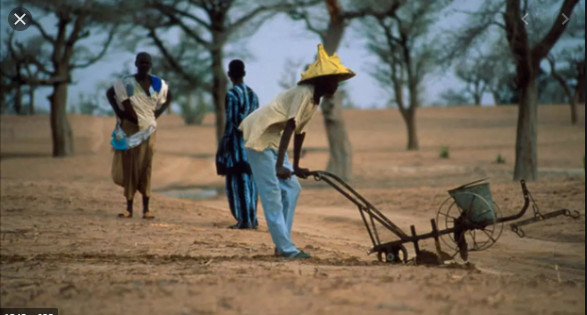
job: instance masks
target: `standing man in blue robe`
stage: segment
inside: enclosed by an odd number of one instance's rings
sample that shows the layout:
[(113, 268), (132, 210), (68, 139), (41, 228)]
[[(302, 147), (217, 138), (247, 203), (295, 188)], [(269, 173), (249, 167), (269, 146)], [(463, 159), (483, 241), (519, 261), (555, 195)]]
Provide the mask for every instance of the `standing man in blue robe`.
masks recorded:
[(259, 107), (258, 98), (255, 92), (245, 84), (243, 79), (246, 73), (244, 64), (240, 59), (230, 61), (228, 75), (234, 86), (226, 93), (226, 120), (225, 131), (216, 155), (217, 174), (226, 176), (226, 194), (231, 212), (237, 223), (229, 228), (238, 229), (256, 229), (258, 225), (257, 216), (257, 191), (245, 149), (242, 132), (237, 128), (248, 115)]

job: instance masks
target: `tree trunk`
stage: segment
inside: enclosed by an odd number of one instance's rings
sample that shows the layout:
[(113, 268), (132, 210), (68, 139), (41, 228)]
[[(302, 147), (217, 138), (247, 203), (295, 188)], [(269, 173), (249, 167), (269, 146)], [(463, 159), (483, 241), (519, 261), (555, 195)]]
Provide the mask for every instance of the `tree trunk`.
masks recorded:
[(577, 116), (577, 103), (585, 104), (585, 88), (587, 88), (585, 85), (586, 81), (585, 80), (585, 62), (581, 61), (576, 64), (577, 70), (577, 84), (575, 88), (574, 94), (572, 98), (570, 103), (571, 107), (571, 119), (573, 124), (576, 124), (578, 119)]
[(494, 102), (495, 107), (496, 106), (500, 105), (499, 96), (497, 92), (493, 90), (491, 92)]
[(575, 94), (571, 97), (569, 99), (569, 103), (571, 111), (571, 122), (573, 125), (577, 124), (577, 108), (578, 94), (575, 90)]
[(576, 98), (577, 94), (576, 92), (575, 95), (572, 94), (570, 89), (564, 78), (563, 78), (555, 72), (554, 67), (551, 73), (551, 74), (559, 83), (563, 89), (564, 93), (568, 100), (570, 106), (571, 114), (571, 122), (573, 125), (576, 124), (577, 120), (577, 110), (576, 106), (577, 100)]
[(35, 90), (37, 88), (31, 85), (32, 86), (29, 86), (29, 115), (35, 115)]
[(415, 115), (416, 111), (412, 109), (406, 111), (406, 115), (404, 116), (403, 116), (406, 124), (408, 140), (407, 145), (407, 149), (411, 151), (415, 150), (419, 150), (419, 146), (417, 134), (416, 122)]
[(576, 92), (573, 96), (568, 84), (562, 76), (558, 74), (556, 70), (555, 61), (554, 57), (550, 56), (546, 59), (548, 59), (550, 66), (551, 70), (551, 74), (558, 82), (561, 86), (568, 100), (570, 106), (571, 114), (571, 123), (575, 125), (577, 120), (576, 103)]
[(474, 91), (473, 95), (475, 106), (481, 106), (481, 102), (482, 96), (484, 92), (484, 88), (481, 88), (481, 82), (478, 80), (476, 80), (474, 86)]
[(192, 93), (191, 91), (186, 94), (186, 108), (191, 111), (192, 110), (194, 109), (193, 102), (193, 91)]
[(475, 92), (474, 98), (475, 106), (481, 106), (481, 95), (476, 93)]
[(53, 93), (50, 97), (51, 107), (51, 113), (50, 118), (51, 122), (53, 149), (53, 157), (59, 157), (72, 156), (74, 153), (72, 129), (68, 120), (66, 109), (68, 83), (58, 83), (53, 85), (54, 89)]
[(334, 101), (327, 97), (323, 97), (321, 104), (322, 112), (329, 145), (329, 160), (327, 168), (329, 172), (331, 172), (345, 179), (351, 179), (352, 175), (352, 147), (347, 133), (342, 111), (342, 100), (338, 102)]
[(514, 174), (514, 180), (537, 180), (537, 104), (538, 86), (536, 76), (529, 75), (527, 80), (520, 88), (520, 98), (516, 139), (516, 154)]
[(344, 120), (342, 116), (342, 101), (344, 96), (342, 92), (338, 92), (332, 97), (323, 97), (321, 104), (321, 108), (323, 113), (323, 117), (329, 145), (329, 161), (327, 167), (327, 171), (336, 174), (345, 180), (352, 180), (352, 148), (345, 126)]
[(577, 70), (577, 85), (575, 91), (576, 104), (577, 103), (585, 103), (585, 89), (587, 89), (585, 77), (585, 61), (581, 61), (576, 64)]
[[(419, 150), (419, 146), (417, 134), (416, 122), (415, 118), (417, 109), (419, 108), (419, 90), (417, 80), (413, 75), (411, 69), (411, 62), (409, 58), (406, 58), (406, 65), (409, 84), (409, 99), (410, 105), (409, 109), (407, 109), (405, 118), (408, 136), (408, 141), (407, 150)], [(409, 54), (406, 49), (406, 56), (409, 56)]]
[(16, 86), (16, 90), (14, 100), (14, 109), (17, 115), (21, 115), (22, 113), (22, 85), (18, 84), (20, 85)]
[(223, 53), (221, 49), (219, 49), (212, 52), (213, 85), (212, 87), (213, 91), (213, 98), (215, 110), (216, 130), (216, 139), (218, 144), (223, 135), (225, 124), (225, 98), (227, 90), (226, 84), (227, 84), (223, 68), (222, 61)]
[[(565, 29), (565, 24), (556, 21), (545, 36), (530, 49), (528, 37), (525, 26), (521, 19), (520, 0), (506, 0), (506, 11), (504, 15), (506, 35), (512, 53), (516, 60), (516, 79), (519, 92), (519, 109), (516, 142), (516, 153), (514, 173), (514, 180), (536, 180), (537, 176), (537, 108), (538, 88), (537, 79), (541, 60), (546, 57)], [(572, 11), (578, 0), (565, 0), (562, 5), (559, 14), (570, 16)]]
[(6, 89), (8, 89), (4, 86), (0, 86), (0, 114), (2, 114), (6, 113), (6, 99), (7, 95), (6, 94)]
[[(340, 93), (335, 93), (334, 100), (324, 97), (321, 103), (323, 118), (329, 144), (329, 158), (327, 170), (339, 176), (344, 179), (350, 180), (352, 177), (352, 149), (342, 113), (342, 103), (344, 95)], [(345, 30), (345, 23), (342, 15), (342, 8), (337, 0), (324, 0), (328, 10), (330, 19), (328, 27), (322, 39), (325, 50), (330, 55), (334, 54), (337, 50), (339, 46)]]

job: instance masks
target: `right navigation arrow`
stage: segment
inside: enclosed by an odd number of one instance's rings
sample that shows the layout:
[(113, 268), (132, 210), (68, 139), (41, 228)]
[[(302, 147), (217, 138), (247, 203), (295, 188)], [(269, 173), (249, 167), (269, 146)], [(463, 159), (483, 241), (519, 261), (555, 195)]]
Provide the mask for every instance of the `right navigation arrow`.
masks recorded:
[(561, 15), (563, 16), (564, 20), (562, 23), (562, 25), (564, 25), (568, 22), (569, 18), (563, 13)]

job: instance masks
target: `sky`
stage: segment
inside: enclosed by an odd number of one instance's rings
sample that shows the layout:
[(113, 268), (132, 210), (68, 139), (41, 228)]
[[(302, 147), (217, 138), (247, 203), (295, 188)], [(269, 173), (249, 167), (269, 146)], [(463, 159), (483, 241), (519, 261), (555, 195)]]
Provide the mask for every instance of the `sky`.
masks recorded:
[[(245, 60), (247, 74), (244, 81), (257, 92), (261, 105), (265, 104), (283, 90), (278, 83), (285, 71), (289, 60), (304, 64), (313, 63), (319, 41), (318, 36), (306, 30), (301, 22), (296, 22), (283, 15), (278, 15), (263, 24), (254, 35), (247, 40), (246, 45), (250, 57)], [(355, 27), (348, 27), (342, 42), (337, 52), (343, 64), (353, 70), (357, 75), (345, 84), (350, 96), (350, 100), (360, 108), (383, 108), (387, 105), (390, 95), (368, 74), (377, 61), (368, 52)], [(134, 70), (134, 62), (135, 52), (126, 52), (119, 49), (112, 49), (105, 57), (95, 64), (87, 68), (74, 71), (73, 76), (74, 82), (69, 89), (69, 103), (77, 102), (80, 93), (94, 94), (98, 83), (112, 79), (112, 74), (126, 68)], [(460, 89), (462, 85), (450, 72), (430, 74), (422, 85), (422, 93), (424, 105), (438, 104), (440, 93), (450, 88)], [(435, 29), (439, 34), (448, 29), (457, 29), (466, 23), (466, 14), (454, 14), (448, 17), (441, 16)], [(472, 11), (479, 5), (480, 1), (455, 0), (452, 7), (462, 10)], [(50, 94), (50, 89), (37, 93), (36, 101), (37, 107), (48, 103), (46, 96)], [(137, 51), (147, 51), (157, 54), (156, 50), (148, 46), (138, 46)], [(481, 102), (485, 105), (492, 105), (492, 99), (486, 94)], [(1, 16), (7, 16), (10, 8), (2, 4)], [(5, 19), (2, 24), (1, 36), (6, 36), (7, 23)], [(33, 27), (16, 34), (20, 37), (26, 37)], [(225, 56), (224, 65), (226, 70), (231, 57)], [(106, 103), (104, 96), (100, 103)]]

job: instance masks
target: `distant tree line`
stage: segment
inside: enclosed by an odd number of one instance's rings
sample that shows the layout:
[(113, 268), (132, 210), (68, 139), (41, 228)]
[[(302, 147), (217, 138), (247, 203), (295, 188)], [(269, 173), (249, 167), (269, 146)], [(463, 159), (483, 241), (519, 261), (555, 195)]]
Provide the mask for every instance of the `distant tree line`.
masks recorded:
[[(441, 16), (455, 13), (454, 0), (420, 1), (394, 0), (386, 1), (364, 0), (161, 0), (139, 1), (19, 0), (10, 3), (24, 6), (46, 18), (45, 23), (33, 22), (34, 35), (24, 38), (9, 29), (2, 45), (0, 110), (4, 113), (36, 114), (35, 91), (42, 86), (53, 90), (49, 102), (54, 156), (69, 156), (74, 154), (72, 131), (67, 116), (68, 86), (73, 82), (72, 71), (92, 65), (112, 50), (136, 52), (137, 47), (148, 46), (159, 53), (154, 54), (154, 71), (169, 80), (187, 125), (200, 123), (205, 113), (211, 110), (215, 113), (215, 135), (220, 139), (224, 129), (225, 109), (224, 100), (228, 85), (223, 62), (226, 56), (246, 57), (248, 53), (243, 44), (263, 23), (278, 14), (284, 14), (293, 20), (302, 22), (309, 34), (314, 34), (330, 55), (336, 52), (349, 25), (353, 24), (377, 62), (369, 72), (392, 97), (382, 102), (397, 107), (406, 125), (407, 150), (418, 150), (417, 109), (422, 106), (425, 79), (433, 73), (451, 71), (462, 84), (462, 88), (449, 87), (440, 97), (448, 104), (481, 104), (484, 95), (490, 94), (496, 104), (517, 104), (519, 111), (514, 178), (536, 179), (536, 107), (538, 103), (568, 102), (571, 106), (571, 123), (577, 123), (576, 106), (585, 100), (584, 43), (584, 9), (574, 10), (579, 0), (542, 1), (540, 5), (524, 0), (489, 0), (482, 3), (462, 29), (439, 35)], [(327, 169), (347, 179), (352, 178), (352, 150), (342, 113), (347, 96), (342, 87), (338, 95), (323, 99), (322, 108), (330, 155)], [(79, 102), (70, 109), (82, 113), (108, 115), (111, 111), (100, 102), (100, 95), (80, 95)], [(520, 17), (536, 11), (556, 12), (554, 20), (534, 19), (527, 25)], [(293, 84), (296, 76), (284, 76), (283, 86)], [(564, 24), (561, 14), (574, 18)], [(554, 46), (559, 41), (563, 49)], [(227, 44), (234, 48), (227, 52)]]

